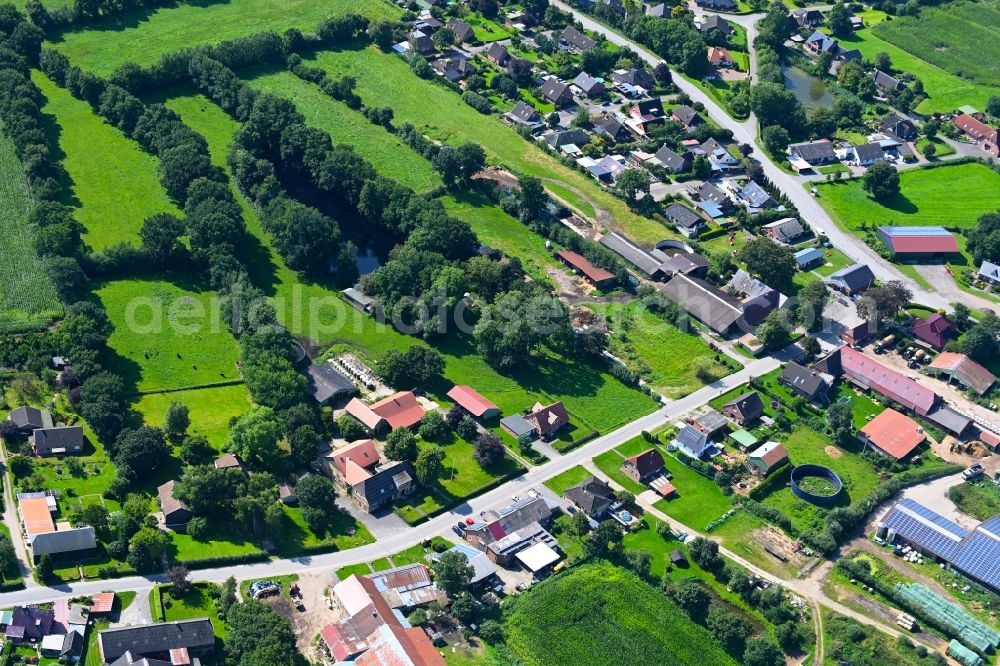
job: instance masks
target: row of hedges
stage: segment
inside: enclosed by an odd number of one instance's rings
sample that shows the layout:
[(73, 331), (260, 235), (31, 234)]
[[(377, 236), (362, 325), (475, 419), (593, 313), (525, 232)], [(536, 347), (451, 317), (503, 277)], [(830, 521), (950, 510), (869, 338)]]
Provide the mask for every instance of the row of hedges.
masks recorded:
[(271, 558), (265, 551), (257, 551), (238, 555), (221, 556), (213, 557), (199, 558), (188, 560), (180, 560), (178, 561), (190, 570), (212, 568), (235, 565), (255, 563), (267, 561)]

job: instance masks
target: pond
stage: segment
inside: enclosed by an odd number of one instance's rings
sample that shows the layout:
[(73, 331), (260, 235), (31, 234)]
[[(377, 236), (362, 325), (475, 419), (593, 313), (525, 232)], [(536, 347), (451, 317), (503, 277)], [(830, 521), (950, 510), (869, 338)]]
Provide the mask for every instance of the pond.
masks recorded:
[(368, 274), (374, 271), (381, 266), (382, 262), (375, 249), (370, 247), (364, 249), (360, 249), (355, 256), (355, 261), (359, 276)]
[(786, 88), (792, 91), (803, 106), (810, 108), (818, 106), (829, 106), (833, 104), (833, 97), (822, 80), (797, 67), (785, 66), (783, 71)]

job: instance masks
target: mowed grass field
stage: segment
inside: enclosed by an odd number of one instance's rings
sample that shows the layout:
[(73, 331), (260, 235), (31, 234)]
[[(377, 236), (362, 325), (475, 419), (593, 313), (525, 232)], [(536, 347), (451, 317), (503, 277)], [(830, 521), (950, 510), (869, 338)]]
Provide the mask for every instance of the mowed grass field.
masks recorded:
[(918, 17), (903, 17), (881, 23), (871, 30), (877, 36), (946, 71), (977, 84), (1000, 87), (1000, 0), (979, 0), (975, 2), (962, 1), (951, 2), (944, 6), (922, 8)]
[(125, 381), (126, 386), (142, 392), (200, 386), (239, 379), (236, 363), (239, 353), (238, 344), (219, 316), (218, 305), (214, 292), (192, 291), (165, 281), (154, 279), (132, 279), (109, 282), (97, 288), (96, 293), (115, 328), (108, 344), (117, 355), (111, 365)]
[(191, 424), (187, 434), (205, 436), (211, 445), (220, 450), (229, 441), (229, 425), (231, 420), (249, 411), (251, 407), (251, 400), (245, 385), (236, 385), (163, 393), (147, 394), (140, 397), (133, 407), (140, 414), (146, 424), (162, 427), (167, 409), (172, 402), (176, 401), (188, 407)]
[(979, 163), (966, 163), (936, 167), (906, 170), (900, 173), (900, 193), (883, 204), (872, 199), (862, 187), (861, 179), (819, 184), (819, 201), (839, 224), (850, 230), (858, 230), (864, 222), (869, 228), (886, 224), (925, 226), (974, 227), (979, 215), (1000, 209), (1000, 174)]
[(490, 159), (521, 173), (555, 180), (570, 187), (559, 190), (558, 194), (575, 207), (582, 209), (586, 205), (595, 203), (610, 213), (616, 226), (627, 232), (637, 241), (650, 244), (662, 239), (679, 237), (676, 233), (655, 221), (631, 212), (623, 202), (602, 189), (590, 178), (564, 166), (539, 146), (524, 140), (495, 116), (484, 116), (465, 104), (458, 95), (432, 82), (418, 78), (398, 56), (381, 52), (373, 47), (359, 50), (326, 51), (316, 54), (308, 63), (322, 68), (332, 76), (352, 75), (358, 79), (357, 92), (366, 103), (376, 106), (387, 103), (395, 110), (395, 123), (409, 122), (433, 139), (452, 144), (475, 142), (483, 146)]
[(283, 32), (293, 27), (311, 33), (326, 18), (351, 12), (361, 13), (372, 19), (398, 17), (401, 11), (384, 0), (239, 0), (207, 1), (181, 2), (154, 10), (138, 10), (122, 13), (82, 29), (53, 38), (53, 45), (81, 67), (105, 77), (125, 62), (148, 65), (157, 61), (165, 54), (183, 48), (215, 43), (267, 31)]
[(543, 582), (516, 599), (504, 621), (506, 644), (526, 665), (573, 666), (580, 664), (669, 664), (673, 666), (701, 665), (728, 666), (735, 663), (705, 629), (695, 624), (661, 593), (628, 571), (605, 561), (576, 567)]
[(92, 249), (100, 251), (120, 242), (139, 244), (138, 234), (144, 220), (155, 213), (165, 212), (181, 215), (159, 182), (158, 160), (95, 114), (87, 103), (72, 97), (68, 91), (57, 86), (38, 71), (33, 71), (33, 80), (47, 99), (42, 111), (51, 117), (52, 142), (64, 156), (62, 162), (72, 182), (72, 197), (76, 205), (75, 218), (85, 227), (84, 240)]
[[(902, 28), (905, 35), (900, 34), (890, 43), (879, 35), (895, 32), (895, 24), (910, 20), (894, 18), (890, 21), (883, 21), (884, 15), (880, 12), (864, 12), (863, 16), (868, 27), (854, 32), (849, 36), (839, 40), (847, 48), (857, 48), (866, 60), (872, 61), (878, 52), (886, 52), (890, 56), (894, 69), (915, 74), (923, 83), (927, 97), (914, 110), (921, 114), (944, 113), (953, 111), (962, 105), (972, 105), (982, 111), (989, 96), (1000, 94), (1000, 85), (994, 86), (974, 82), (960, 77), (954, 72), (932, 63), (919, 57), (929, 49), (935, 49), (936, 34)], [(972, 58), (995, 70), (997, 63), (996, 53), (997, 43), (995, 35), (985, 42), (968, 41), (977, 54)], [(950, 3), (947, 8), (939, 11), (951, 12)]]
[[(257, 77), (250, 82), (253, 87), (291, 100), (306, 119), (307, 124), (329, 133), (334, 144), (342, 143), (351, 144), (361, 156), (373, 163), (381, 173), (419, 192), (425, 192), (441, 186), (444, 182), (428, 161), (413, 151), (397, 137), (384, 128), (371, 123), (359, 112), (328, 96), (317, 86), (302, 80), (287, 70)], [(381, 104), (392, 104), (392, 99), (384, 99)]]
[(62, 313), (61, 304), (35, 250), (33, 232), (28, 223), (29, 216), (34, 205), (27, 180), (13, 143), (4, 133), (0, 121), (0, 239), (4, 239), (0, 247), (0, 333), (10, 333), (42, 328)]

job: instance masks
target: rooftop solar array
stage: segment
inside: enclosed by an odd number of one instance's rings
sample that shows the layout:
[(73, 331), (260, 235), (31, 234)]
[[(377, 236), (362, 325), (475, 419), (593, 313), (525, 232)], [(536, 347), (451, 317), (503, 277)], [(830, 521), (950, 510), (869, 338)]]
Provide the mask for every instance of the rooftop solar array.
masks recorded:
[(930, 226), (926, 227), (914, 226), (886, 226), (881, 228), (886, 234), (894, 237), (913, 236), (919, 237), (928, 236), (950, 236), (953, 234), (944, 228), (939, 226)]
[(898, 535), (907, 541), (918, 545), (942, 558), (950, 560), (957, 553), (962, 539), (968, 535), (967, 531), (956, 524), (915, 502), (905, 498), (891, 510), (884, 520), (887, 527), (895, 529)]
[(953, 567), (978, 580), (994, 589), (1000, 589), (1000, 535), (1000, 517), (993, 517), (976, 528), (964, 542), (952, 562)]

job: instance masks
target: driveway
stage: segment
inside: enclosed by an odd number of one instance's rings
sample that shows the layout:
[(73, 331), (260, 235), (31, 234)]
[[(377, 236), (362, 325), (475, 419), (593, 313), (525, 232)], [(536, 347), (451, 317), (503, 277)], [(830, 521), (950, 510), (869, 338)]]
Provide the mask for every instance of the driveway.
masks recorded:
[(120, 613), (118, 620), (111, 625), (114, 627), (143, 625), (152, 623), (152, 617), (149, 597), (152, 589), (150, 586), (136, 591), (136, 597), (128, 607)]
[(38, 586), (33, 578), (28, 563), (30, 559), (18, 516), (17, 506), (13, 492), (13, 477), (9, 470), (6, 446), (0, 441), (0, 453), (2, 457), (0, 464), (2, 471), (4, 499), (4, 506), (3, 521), (11, 536), (12, 543), (17, 557), (20, 574), (28, 588)]
[(914, 265), (915, 269), (933, 288), (943, 298), (950, 303), (961, 302), (972, 308), (980, 310), (1000, 311), (1000, 305), (990, 300), (961, 290), (956, 283), (954, 278), (948, 271), (947, 267), (942, 264), (934, 264), (930, 265)]
[(400, 517), (390, 510), (386, 512), (375, 515), (362, 511), (348, 498), (337, 496), (336, 504), (365, 526), (377, 540), (398, 535), (407, 531), (409, 527)]

